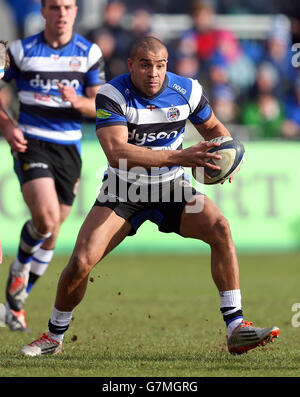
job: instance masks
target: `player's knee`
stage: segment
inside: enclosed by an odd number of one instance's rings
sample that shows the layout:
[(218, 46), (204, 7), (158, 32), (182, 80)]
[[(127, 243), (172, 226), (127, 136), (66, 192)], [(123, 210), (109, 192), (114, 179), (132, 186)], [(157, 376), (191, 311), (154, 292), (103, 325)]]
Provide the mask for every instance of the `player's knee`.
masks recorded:
[(40, 216), (35, 218), (34, 223), (36, 228), (41, 234), (45, 234), (52, 233), (56, 227), (59, 223), (59, 217), (51, 214), (41, 214)]
[(210, 235), (210, 244), (213, 245), (230, 245), (232, 242), (230, 226), (228, 220), (223, 216), (219, 216), (215, 221), (211, 230)]
[(93, 266), (93, 264), (91, 260), (88, 255), (83, 253), (84, 254), (73, 254), (70, 260), (69, 265), (69, 266), (72, 270), (72, 274), (76, 275), (76, 277), (83, 279), (88, 275), (91, 270)]

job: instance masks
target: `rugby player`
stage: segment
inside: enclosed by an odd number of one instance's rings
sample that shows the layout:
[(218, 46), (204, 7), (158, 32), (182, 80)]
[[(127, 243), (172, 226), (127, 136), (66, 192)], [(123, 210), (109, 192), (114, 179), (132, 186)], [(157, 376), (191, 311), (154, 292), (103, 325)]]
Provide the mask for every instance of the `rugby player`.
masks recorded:
[[(6, 70), (8, 69), (10, 65), (10, 60), (7, 51), (7, 43), (3, 41), (0, 40), (0, 79), (2, 79)], [(3, 257), (3, 253), (2, 249), (1, 240), (0, 241), (0, 264), (2, 263)]]
[(22, 227), (17, 255), (10, 268), (6, 289), (5, 320), (11, 330), (27, 331), (24, 307), (25, 299), (36, 281), (46, 270), (52, 258), (60, 227), (69, 214), (79, 186), (81, 167), (81, 125), (83, 116), (96, 118), (95, 97), (105, 78), (102, 53), (99, 47), (73, 31), (77, 11), (76, 0), (42, 0), (41, 13), (45, 20), (45, 29), (38, 34), (11, 43), (8, 51), (10, 66), (3, 77), (4, 81), (16, 80), (20, 105), (18, 124), (11, 120), (4, 110), (0, 108), (0, 129), (11, 147), (14, 161), (14, 168), (19, 180), (23, 197), (31, 216)]
[[(49, 331), (40, 338), (21, 348), (20, 353), (27, 356), (61, 353), (64, 334), (68, 329), (74, 308), (80, 303), (85, 293), (90, 272), (94, 266), (128, 236), (136, 233), (140, 225), (147, 220), (155, 223), (161, 232), (178, 234), (182, 236), (202, 240), (211, 247), (211, 272), (220, 296), (220, 308), (227, 327), (227, 342), (230, 353), (239, 354), (273, 340), (279, 333), (278, 327), (258, 328), (243, 319), (239, 281), (238, 261), (228, 222), (221, 212), (209, 198), (193, 189), (184, 176), (184, 167), (199, 167), (219, 169), (209, 161), (220, 156), (204, 152), (218, 143), (207, 142), (215, 137), (230, 134), (215, 116), (201, 85), (197, 81), (167, 72), (168, 50), (161, 41), (153, 37), (146, 37), (138, 40), (132, 47), (128, 61), (129, 73), (115, 78), (103, 86), (96, 97), (97, 119), (96, 123), (98, 139), (107, 157), (109, 165), (97, 200), (87, 216), (80, 230), (73, 253), (59, 280), (55, 303), (48, 325)], [(181, 146), (187, 118), (191, 121), (205, 140), (185, 149)]]

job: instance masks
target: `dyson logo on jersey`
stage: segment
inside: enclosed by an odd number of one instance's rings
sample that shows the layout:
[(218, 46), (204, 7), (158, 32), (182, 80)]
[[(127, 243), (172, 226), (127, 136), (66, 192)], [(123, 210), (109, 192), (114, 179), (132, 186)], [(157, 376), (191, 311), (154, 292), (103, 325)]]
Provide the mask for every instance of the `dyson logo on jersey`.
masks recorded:
[(60, 83), (63, 85), (70, 86), (74, 88), (75, 90), (79, 88), (80, 84), (78, 80), (76, 79), (71, 80), (65, 79), (60, 80), (58, 79), (41, 79), (39, 74), (37, 74), (35, 78), (30, 80), (29, 83), (31, 87), (36, 88), (41, 88), (44, 93), (48, 93), (51, 89), (56, 90), (58, 89), (57, 84)]
[(145, 133), (141, 134), (136, 132), (136, 129), (132, 130), (134, 131), (129, 131), (128, 136), (128, 140), (131, 141), (136, 145), (144, 145), (145, 143), (149, 143), (161, 139), (159, 140), (168, 139), (173, 139), (177, 137), (179, 133), (180, 132), (176, 130), (169, 132), (164, 132), (164, 131), (157, 133)]

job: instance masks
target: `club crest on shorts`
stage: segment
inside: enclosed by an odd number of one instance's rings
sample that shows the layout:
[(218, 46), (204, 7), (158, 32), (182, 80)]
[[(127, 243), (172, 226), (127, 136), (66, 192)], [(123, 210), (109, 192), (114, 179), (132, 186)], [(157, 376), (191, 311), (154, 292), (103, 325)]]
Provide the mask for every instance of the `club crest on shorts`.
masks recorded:
[(167, 114), (167, 118), (168, 120), (173, 122), (177, 120), (178, 120), (178, 119), (180, 115), (180, 111), (176, 107), (172, 107), (168, 110)]

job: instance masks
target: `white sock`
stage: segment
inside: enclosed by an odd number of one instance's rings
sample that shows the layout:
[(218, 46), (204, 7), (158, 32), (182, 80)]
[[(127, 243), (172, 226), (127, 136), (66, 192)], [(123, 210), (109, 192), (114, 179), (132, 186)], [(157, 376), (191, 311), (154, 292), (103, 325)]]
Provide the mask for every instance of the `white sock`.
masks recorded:
[(239, 318), (231, 322), (227, 325), (227, 333), (228, 337), (230, 337), (235, 328), (239, 326), (241, 323), (243, 319), (241, 318)]
[(239, 289), (235, 289), (237, 290), (220, 291), (219, 296), (220, 294), (220, 302), (221, 300), (220, 309), (227, 327), (227, 333), (228, 337), (230, 337), (234, 329), (243, 321), (243, 317), (241, 301), (241, 293)]
[[(65, 312), (57, 310), (53, 305), (53, 309), (49, 322), (49, 332), (48, 334), (50, 338), (55, 340), (61, 343), (64, 337), (64, 333), (68, 328), (72, 318), (73, 311), (69, 312)], [(58, 331), (57, 333), (54, 331)]]
[(42, 276), (45, 272), (54, 255), (54, 250), (46, 250), (42, 248), (39, 248), (34, 254), (31, 261), (31, 267), (30, 271), (35, 274), (39, 276)]
[(31, 266), (30, 262), (26, 264), (21, 263), (17, 257), (12, 264), (11, 269), (11, 271), (15, 274), (21, 272), (29, 273)]

